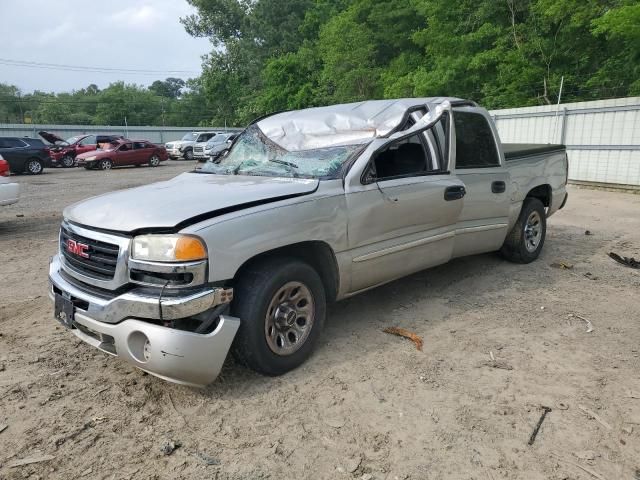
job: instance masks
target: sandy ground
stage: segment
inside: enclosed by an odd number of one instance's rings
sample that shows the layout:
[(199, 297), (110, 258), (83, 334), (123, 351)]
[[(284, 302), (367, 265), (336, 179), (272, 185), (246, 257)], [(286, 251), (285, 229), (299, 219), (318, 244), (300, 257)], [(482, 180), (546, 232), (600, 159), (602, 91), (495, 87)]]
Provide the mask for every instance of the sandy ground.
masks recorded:
[[(332, 306), (320, 348), (303, 367), (280, 378), (265, 378), (228, 361), (220, 379), (203, 391), (165, 383), (85, 345), (56, 324), (46, 292), (48, 257), (55, 252), (57, 231), (63, 206), (95, 194), (165, 179), (191, 167), (182, 161), (160, 167), (109, 171), (49, 170), (39, 177), (14, 176), (24, 187), (21, 203), (0, 209), (0, 478), (71, 478), (354, 479), (640, 479), (640, 272), (620, 265), (607, 258), (609, 250), (640, 259), (640, 196), (571, 188), (568, 206), (550, 220), (547, 241), (541, 259), (530, 265), (512, 265), (491, 254), (461, 259)], [(424, 337), (424, 351), (417, 351), (411, 342), (381, 332), (387, 326), (402, 326)], [(541, 405), (551, 408), (532, 447), (526, 444), (542, 412)], [(43, 455), (54, 458), (25, 466), (11, 467), (13, 461)], [(181, 445), (169, 456), (160, 451), (168, 440)], [(594, 330), (588, 334), (586, 323), (569, 313), (591, 320)], [(571, 263), (572, 269), (553, 268), (551, 263)]]

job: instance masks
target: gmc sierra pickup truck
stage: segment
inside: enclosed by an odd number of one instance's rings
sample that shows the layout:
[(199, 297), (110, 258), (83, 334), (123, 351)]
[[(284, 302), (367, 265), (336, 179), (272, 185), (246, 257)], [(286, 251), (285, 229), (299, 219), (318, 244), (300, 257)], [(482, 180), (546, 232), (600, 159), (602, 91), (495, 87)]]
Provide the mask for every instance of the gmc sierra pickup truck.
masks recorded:
[(369, 101), (274, 114), (250, 124), (217, 162), (207, 162), (202, 168), (164, 182), (98, 196), (65, 208), (60, 233), (60, 249), (50, 262), (50, 291), (56, 318), (81, 340), (165, 380), (201, 387), (215, 380), (229, 351), (244, 364), (266, 375), (280, 375), (300, 365), (310, 356), (321, 334), (328, 304), (457, 257), (496, 251), (512, 262), (527, 263), (537, 259), (545, 240), (547, 218), (563, 207), (567, 199), (567, 156), (563, 145), (502, 145), (488, 112), (472, 102), (450, 97)]

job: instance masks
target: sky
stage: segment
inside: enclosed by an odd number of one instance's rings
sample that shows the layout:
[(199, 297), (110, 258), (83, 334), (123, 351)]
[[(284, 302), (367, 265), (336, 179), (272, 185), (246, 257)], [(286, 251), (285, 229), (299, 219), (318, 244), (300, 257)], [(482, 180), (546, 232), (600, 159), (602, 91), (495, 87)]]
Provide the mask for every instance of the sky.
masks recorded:
[[(24, 93), (39, 90), (47, 92), (63, 92), (85, 87), (93, 83), (102, 88), (115, 81), (148, 85), (155, 80), (170, 77), (189, 78), (198, 76), (201, 70), (201, 57), (212, 49), (208, 40), (189, 36), (179, 21), (180, 17), (194, 12), (185, 0), (0, 0), (1, 37), (0, 44), (0, 82), (15, 85)], [(31, 68), (6, 64), (17, 61), (109, 69), (124, 69), (130, 72), (116, 72), (106, 70), (101, 72), (61, 70), (57, 67)]]

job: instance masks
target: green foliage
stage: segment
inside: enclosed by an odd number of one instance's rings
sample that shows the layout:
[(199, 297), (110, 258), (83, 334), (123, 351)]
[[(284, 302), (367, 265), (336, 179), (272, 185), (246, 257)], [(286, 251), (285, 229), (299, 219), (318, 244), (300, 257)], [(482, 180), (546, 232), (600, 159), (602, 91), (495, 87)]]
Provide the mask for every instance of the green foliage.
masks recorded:
[(204, 60), (202, 77), (185, 82), (174, 77), (156, 81), (148, 88), (118, 82), (100, 91), (95, 85), (67, 94), (56, 95), (40, 92), (23, 95), (13, 86), (0, 84), (0, 122), (16, 122), (28, 117), (37, 122), (123, 124), (125, 116), (129, 124), (239, 126), (270, 112), (365, 99), (446, 95), (472, 99), (489, 108), (497, 108), (556, 103), (561, 80), (564, 76), (563, 101), (578, 101), (640, 94), (640, 2), (634, 0), (189, 0), (196, 13), (180, 20), (191, 35), (210, 38), (214, 48)]
[(183, 21), (190, 33), (210, 37), (216, 46), (202, 74), (207, 98), (214, 109), (212, 115), (241, 125), (260, 115), (279, 110), (383, 97), (450, 95), (473, 99), (490, 108), (508, 107), (554, 103), (558, 99), (560, 80), (564, 77), (563, 100), (574, 101), (638, 94), (640, 90), (640, 4), (635, 0), (395, 0), (244, 0), (189, 0), (199, 13)]

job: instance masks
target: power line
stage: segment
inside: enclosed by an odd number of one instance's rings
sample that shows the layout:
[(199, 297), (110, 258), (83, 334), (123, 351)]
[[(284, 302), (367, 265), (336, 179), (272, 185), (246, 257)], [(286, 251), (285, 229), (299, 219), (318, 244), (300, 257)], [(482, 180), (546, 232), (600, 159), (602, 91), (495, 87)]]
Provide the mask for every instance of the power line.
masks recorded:
[(100, 67), (61, 64), (47, 63), (0, 58), (0, 64), (2, 65), (26, 68), (33, 68), (81, 72), (109, 73), (113, 73), (135, 75), (148, 75), (171, 74), (194, 74), (198, 75), (202, 72), (187, 70), (160, 70), (142, 69), (122, 68)]

